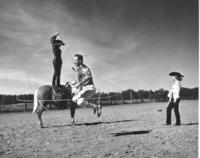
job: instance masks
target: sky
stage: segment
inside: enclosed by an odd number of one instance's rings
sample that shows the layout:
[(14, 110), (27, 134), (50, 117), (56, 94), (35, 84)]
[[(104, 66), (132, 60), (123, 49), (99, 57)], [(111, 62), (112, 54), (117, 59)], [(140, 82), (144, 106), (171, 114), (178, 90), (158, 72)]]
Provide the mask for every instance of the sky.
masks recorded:
[(198, 53), (198, 0), (91, 0), (19, 0), (0, 0), (0, 94), (10, 94), (33, 93), (37, 87), (46, 84), (51, 84), (53, 73), (53, 64), (52, 66), (53, 55), (50, 40), (50, 36), (59, 32), (66, 44), (62, 49), (62, 57), (63, 61), (61, 77), (61, 83), (64, 84), (68, 81), (77, 80), (77, 74), (72, 71), (73, 62), (71, 56), (76, 53), (84, 55), (84, 63), (91, 69), (96, 87), (102, 91), (119, 91), (127, 89), (132, 89), (137, 90), (142, 89), (146, 90), (169, 89), (171, 84), (171, 78), (167, 75), (172, 71), (176, 71), (180, 72), (185, 76), (182, 83), (183, 87), (192, 88), (198, 86), (198, 62), (199, 58)]

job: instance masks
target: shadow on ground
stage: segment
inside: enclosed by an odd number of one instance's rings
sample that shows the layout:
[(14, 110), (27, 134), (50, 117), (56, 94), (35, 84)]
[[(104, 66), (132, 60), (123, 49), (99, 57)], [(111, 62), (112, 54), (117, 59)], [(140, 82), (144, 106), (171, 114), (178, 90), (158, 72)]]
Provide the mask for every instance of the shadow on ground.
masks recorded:
[(74, 125), (70, 124), (59, 125), (45, 126), (42, 128), (51, 128), (55, 127), (56, 128), (60, 128), (68, 126), (93, 126), (103, 124), (108, 124), (117, 123), (130, 122), (137, 121), (133, 119), (130, 120), (120, 120), (116, 121), (102, 122), (101, 121), (97, 122), (89, 122), (76, 124), (76, 122)]
[(185, 126), (194, 125), (198, 125), (198, 123), (186, 123), (181, 125)]
[[(131, 120), (120, 120), (116, 121), (104, 122), (99, 121), (99, 122), (81, 123), (79, 124), (73, 124), (75, 125), (69, 124), (59, 125), (45, 126), (42, 128), (60, 128), (68, 126), (93, 126), (103, 124), (108, 124), (117, 123), (130, 122), (137, 121), (133, 119)], [(133, 132), (129, 134), (130, 133), (124, 134), (124, 135), (139, 134), (146, 134), (148, 132), (149, 134), (150, 130), (149, 132), (147, 131), (133, 131)], [(181, 124), (181, 126), (185, 126), (198, 125), (198, 123), (185, 123)], [(122, 134), (120, 135), (123, 135), (123, 133), (122, 131)], [(167, 124), (162, 124), (165, 125)]]
[[(172, 124), (174, 125), (172, 126), (185, 126), (198, 125), (198, 123), (181, 123), (181, 125)], [(168, 124), (162, 124), (165, 126), (171, 126), (171, 124), (167, 125)]]
[(147, 134), (151, 132), (153, 130), (141, 130), (139, 131), (124, 131), (117, 133), (112, 133), (113, 136), (121, 136), (130, 135), (134, 135)]
[(130, 122), (137, 121), (133, 119), (131, 120), (122, 120), (114, 121), (104, 122), (98, 121), (100, 122), (96, 122), (86, 123), (76, 124), (73, 126), (80, 126), (84, 125), (85, 126), (89, 126), (103, 124), (108, 124), (117, 123)]

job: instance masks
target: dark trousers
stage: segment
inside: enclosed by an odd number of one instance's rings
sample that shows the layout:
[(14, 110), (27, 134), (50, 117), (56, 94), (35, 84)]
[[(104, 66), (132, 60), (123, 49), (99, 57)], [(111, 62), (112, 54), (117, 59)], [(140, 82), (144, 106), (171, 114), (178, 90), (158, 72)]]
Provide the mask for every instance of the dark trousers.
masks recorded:
[(52, 85), (55, 86), (56, 85), (60, 85), (60, 80), (61, 70), (62, 64), (62, 60), (58, 60), (54, 59), (53, 61), (54, 71), (52, 82)]
[(180, 119), (179, 106), (180, 99), (177, 99), (175, 103), (173, 98), (172, 98), (168, 105), (167, 110), (167, 115), (166, 124), (171, 124), (171, 112), (174, 107), (174, 111), (176, 119), (176, 125), (180, 125), (181, 123)]

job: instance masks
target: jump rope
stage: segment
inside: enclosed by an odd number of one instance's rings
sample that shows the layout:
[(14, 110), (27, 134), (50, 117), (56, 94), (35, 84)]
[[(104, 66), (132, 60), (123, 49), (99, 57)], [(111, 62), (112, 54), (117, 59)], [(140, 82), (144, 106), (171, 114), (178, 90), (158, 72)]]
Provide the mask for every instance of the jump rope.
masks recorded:
[[(98, 92), (98, 96), (94, 98), (89, 99), (92, 100), (97, 100), (98, 104), (100, 103), (101, 99), (113, 98), (114, 97), (121, 95), (121, 93), (115, 94), (116, 95), (111, 95), (103, 97), (101, 97), (101, 93), (100, 89), (97, 89)], [(30, 65), (32, 60), (45, 49), (48, 48), (49, 44), (46, 44), (45, 46), (41, 48), (32, 55), (28, 62), (28, 65)], [(68, 47), (67, 47), (66, 43), (65, 45), (68, 49), (68, 51), (67, 51), (71, 59), (72, 62), (73, 60), (73, 54), (75, 54), (75, 50), (74, 52), (72, 46), (71, 47), (68, 43)], [(31, 80), (30, 71), (28, 71), (27, 76), (29, 88), (26, 89), (26, 90), (30, 88), (33, 92), (34, 91)], [(42, 100), (37, 100), (39, 101), (60, 102), (66, 101), (70, 101), (73, 99), (64, 99), (46, 100), (40, 99)], [(33, 102), (33, 100), (21, 99), (17, 95), (17, 100), (21, 102)], [(106, 81), (108, 81), (114, 84), (114, 85), (118, 85), (120, 88), (124, 89), (124, 87), (122, 85), (118, 84), (113, 81), (106, 79)], [(61, 37), (62, 43), (57, 43), (51, 45), (59, 45), (63, 44), (64, 40), (62, 36), (59, 35), (60, 39)], [(25, 91), (24, 89), (23, 93)]]

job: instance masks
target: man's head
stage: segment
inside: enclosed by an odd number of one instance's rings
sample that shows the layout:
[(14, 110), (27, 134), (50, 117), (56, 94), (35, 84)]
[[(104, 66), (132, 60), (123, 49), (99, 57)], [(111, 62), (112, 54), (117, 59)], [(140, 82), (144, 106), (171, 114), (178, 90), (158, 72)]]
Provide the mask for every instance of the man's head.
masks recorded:
[(182, 81), (183, 77), (184, 77), (181, 73), (177, 72), (172, 72), (168, 75), (171, 76), (172, 76), (172, 80), (174, 81), (179, 80), (177, 81)]
[(75, 54), (74, 57), (74, 65), (77, 66), (81, 66), (79, 65), (83, 64), (83, 56), (79, 54)]

